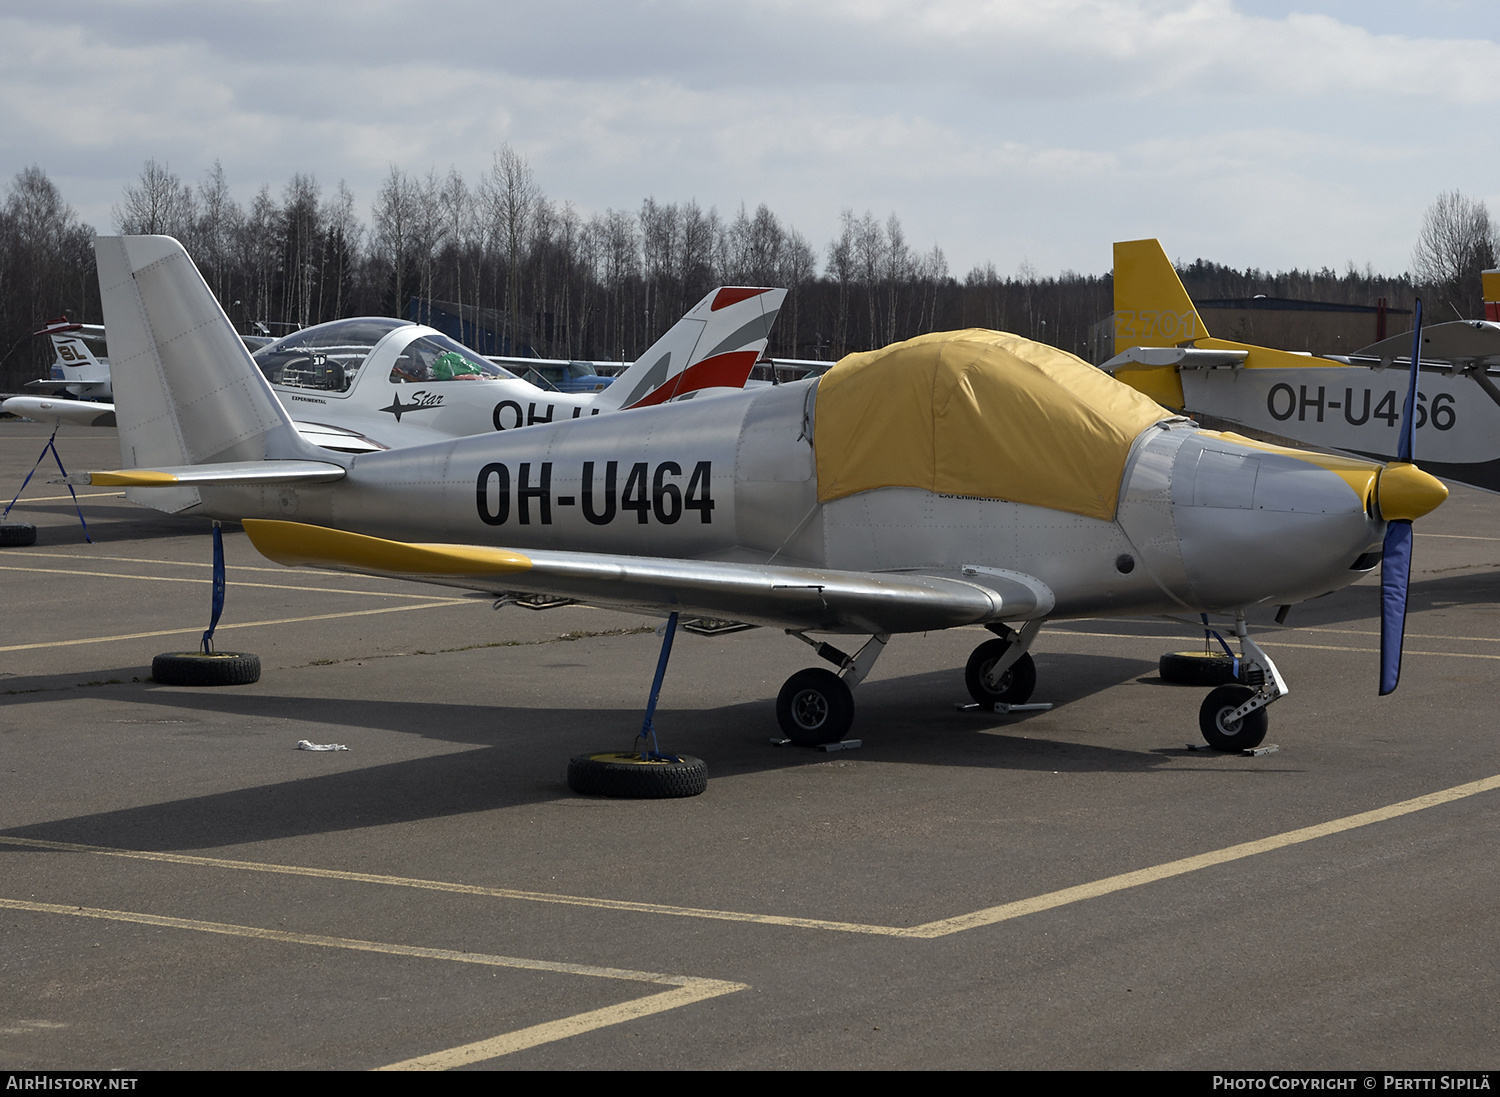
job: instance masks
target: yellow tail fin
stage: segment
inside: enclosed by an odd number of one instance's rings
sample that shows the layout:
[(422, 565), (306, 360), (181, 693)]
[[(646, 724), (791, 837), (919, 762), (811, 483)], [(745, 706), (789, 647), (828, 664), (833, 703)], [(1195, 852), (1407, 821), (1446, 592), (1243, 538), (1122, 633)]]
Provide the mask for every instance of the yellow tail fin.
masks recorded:
[(1500, 270), (1487, 270), (1482, 273), (1482, 283), (1484, 303), (1485, 319), (1491, 321), (1500, 321)]
[(1169, 259), (1156, 239), (1114, 243), (1115, 354), (1132, 347), (1175, 346), (1207, 337), (1208, 333)]

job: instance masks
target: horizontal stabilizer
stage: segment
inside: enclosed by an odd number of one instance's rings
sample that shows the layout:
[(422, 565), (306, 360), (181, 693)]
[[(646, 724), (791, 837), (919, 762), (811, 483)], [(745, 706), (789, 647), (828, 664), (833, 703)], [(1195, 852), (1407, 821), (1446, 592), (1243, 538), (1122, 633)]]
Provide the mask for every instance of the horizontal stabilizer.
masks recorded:
[(12, 397), (0, 404), (0, 411), (26, 418), (33, 421), (94, 427), (110, 427), (116, 425), (114, 404), (65, 399), (51, 399), (43, 397)]
[(315, 461), (295, 460), (229, 462), (156, 468), (74, 473), (60, 481), (75, 485), (140, 487), (222, 486), (288, 483), (324, 483), (342, 479), (347, 471), (340, 465)]
[(1132, 369), (1153, 369), (1172, 366), (1183, 369), (1239, 368), (1250, 354), (1247, 350), (1202, 349), (1183, 347), (1133, 347), (1104, 362), (1099, 368), (1108, 373)]
[(549, 594), (651, 613), (687, 612), (782, 628), (876, 633), (921, 631), (999, 620), (1014, 621), (1044, 616), (1053, 606), (1052, 594), (1042, 583), (1017, 573), (986, 572), (969, 579), (915, 574), (868, 573), (723, 562), (543, 550), (520, 553), (483, 546), (403, 543), (296, 523), (248, 518), (243, 525), (253, 544), (270, 559), (293, 566), (311, 566), (412, 579), (499, 595), (514, 592)]

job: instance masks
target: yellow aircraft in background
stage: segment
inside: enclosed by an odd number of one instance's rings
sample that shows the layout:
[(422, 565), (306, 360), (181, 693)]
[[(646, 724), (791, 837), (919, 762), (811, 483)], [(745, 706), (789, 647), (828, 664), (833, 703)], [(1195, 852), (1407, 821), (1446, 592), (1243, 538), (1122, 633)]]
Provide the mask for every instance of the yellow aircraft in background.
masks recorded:
[[(1385, 460), (1398, 456), (1413, 334), (1396, 335), (1343, 358), (1319, 357), (1212, 337), (1157, 239), (1118, 242), (1114, 245), (1115, 355), (1101, 368), (1164, 406), (1196, 416), (1205, 416), (1313, 447)], [(1437, 324), (1423, 328), (1420, 367), (1423, 376), (1415, 413), (1416, 446), (1424, 471), (1494, 492), (1500, 486), (1500, 320), (1488, 319)], [(1500, 317), (1500, 270), (1485, 273), (1486, 314)]]

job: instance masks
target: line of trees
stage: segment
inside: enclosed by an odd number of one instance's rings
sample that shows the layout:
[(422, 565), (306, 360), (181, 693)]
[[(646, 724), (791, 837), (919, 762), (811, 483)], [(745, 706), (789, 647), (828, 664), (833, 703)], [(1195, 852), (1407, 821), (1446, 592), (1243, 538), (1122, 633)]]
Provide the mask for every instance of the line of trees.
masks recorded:
[[(148, 161), (112, 210), (113, 231), (170, 234), (183, 241), (234, 323), (244, 332), (275, 334), (350, 315), (408, 315), (412, 299), (457, 303), (493, 319), (502, 343), (482, 350), (565, 358), (632, 360), (706, 292), (718, 284), (780, 285), (790, 292), (770, 345), (775, 356), (829, 360), (929, 331), (975, 326), (1008, 330), (1054, 344), (1097, 363), (1113, 352), (1102, 319), (1112, 312), (1112, 278), (1068, 271), (1042, 278), (1027, 262), (1009, 277), (985, 263), (955, 278), (940, 247), (913, 248), (898, 218), (844, 210), (833, 238), (821, 249), (764, 205), (726, 215), (697, 203), (644, 200), (637, 211), (611, 209), (584, 215), (570, 202), (545, 196), (523, 156), (503, 146), (480, 179), (390, 167), (364, 220), (344, 182), (328, 190), (312, 175), (296, 174), (276, 193), (263, 184), (246, 206), (235, 201), (223, 167), (216, 162), (192, 185), (157, 160)], [(50, 349), (25, 337), (42, 321), (62, 314), (86, 322), (101, 322), (89, 226), (82, 224), (40, 167), (18, 173), (0, 206), (0, 353), (11, 352), (0, 371), (0, 390), (14, 391), (50, 362)], [(1281, 296), (1369, 304), (1384, 295), (1393, 307), (1410, 307), (1413, 281), (1358, 270), (1278, 273), (1233, 269), (1199, 259), (1180, 271), (1194, 298)], [(1436, 287), (1445, 306), (1480, 316), (1477, 270), (1495, 263), (1494, 237), (1484, 205), (1446, 194), (1413, 259), (1418, 279)], [(1453, 241), (1442, 235), (1455, 221), (1468, 229), (1465, 255), (1455, 261)]]

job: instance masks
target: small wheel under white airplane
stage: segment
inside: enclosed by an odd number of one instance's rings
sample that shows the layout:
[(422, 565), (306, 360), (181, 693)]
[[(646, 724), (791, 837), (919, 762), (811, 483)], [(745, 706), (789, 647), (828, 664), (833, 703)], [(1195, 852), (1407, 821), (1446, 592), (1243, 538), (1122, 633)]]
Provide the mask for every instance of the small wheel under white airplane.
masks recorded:
[(0, 546), (7, 547), (29, 546), (36, 542), (36, 528), (33, 524), (27, 523), (4, 522), (0, 524)]
[(191, 651), (159, 654), (152, 661), (152, 679), (159, 684), (183, 686), (208, 686), (252, 684), (259, 680), (261, 669), (260, 661), (257, 655), (244, 653)]
[(1023, 704), (1029, 700), (1036, 686), (1036, 671), (1034, 661), (1029, 653), (1024, 653), (1003, 675), (997, 689), (991, 689), (985, 679), (986, 674), (1010, 647), (1010, 643), (1002, 639), (994, 639), (979, 645), (970, 656), (965, 671), (965, 681), (972, 698), (981, 705), (990, 706), (996, 703)]
[(1200, 708), (1200, 730), (1210, 746), (1222, 751), (1238, 751), (1254, 748), (1262, 742), (1268, 730), (1268, 713), (1264, 706), (1233, 722), (1225, 721), (1227, 715), (1254, 696), (1255, 691), (1243, 685), (1226, 685), (1213, 690), (1207, 697)]
[(835, 674), (822, 668), (808, 668), (791, 676), (782, 687), (777, 700), (777, 718), (783, 732), (794, 745), (811, 747), (842, 740), (852, 724), (854, 708), (852, 694), (847, 684)]
[(567, 780), (570, 789), (581, 794), (623, 798), (683, 798), (699, 795), (707, 789), (707, 769), (704, 760), (690, 756), (680, 756), (674, 759), (651, 759), (629, 752), (603, 752), (576, 756), (569, 760)]
[(1163, 653), (1159, 660), (1159, 675), (1161, 680), (1166, 683), (1199, 686), (1216, 686), (1234, 683), (1236, 679), (1234, 671), (1234, 657), (1221, 651), (1205, 652), (1199, 651)]

